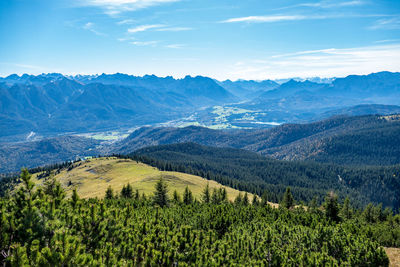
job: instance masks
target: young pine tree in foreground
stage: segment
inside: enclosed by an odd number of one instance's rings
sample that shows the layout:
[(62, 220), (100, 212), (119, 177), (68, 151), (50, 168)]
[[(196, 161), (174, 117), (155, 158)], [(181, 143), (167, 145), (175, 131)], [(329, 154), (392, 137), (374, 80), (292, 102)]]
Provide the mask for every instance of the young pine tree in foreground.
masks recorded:
[(208, 182), (203, 192), (202, 199), (203, 203), (210, 203), (210, 194), (209, 185)]
[(193, 200), (193, 195), (188, 186), (185, 189), (183, 197), (183, 203), (187, 205), (192, 204), (194, 199)]
[(168, 191), (167, 186), (161, 177), (157, 183), (156, 183), (155, 187), (155, 191), (153, 201), (154, 204), (160, 206), (160, 207), (164, 207), (168, 205), (168, 194), (167, 196)]
[(114, 195), (113, 190), (111, 186), (109, 186), (106, 191), (105, 195), (105, 199), (113, 199), (114, 197)]

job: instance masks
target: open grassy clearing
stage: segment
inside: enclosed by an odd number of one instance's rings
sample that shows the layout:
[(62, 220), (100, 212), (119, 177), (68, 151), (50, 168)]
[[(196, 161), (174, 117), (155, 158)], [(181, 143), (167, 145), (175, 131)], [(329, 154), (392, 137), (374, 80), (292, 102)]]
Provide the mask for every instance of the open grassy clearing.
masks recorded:
[(390, 267), (400, 267), (400, 248), (386, 248), (388, 247), (384, 248), (389, 258), (390, 262)]
[[(124, 185), (130, 183), (135, 191), (137, 188), (141, 194), (144, 193), (148, 196), (153, 194), (155, 184), (161, 176), (168, 185), (170, 197), (175, 189), (182, 196), (187, 185), (192, 192), (195, 198), (200, 200), (203, 191), (208, 182), (211, 191), (215, 188), (225, 187), (228, 195), (228, 199), (232, 201), (239, 193), (239, 191), (229, 187), (224, 186), (214, 181), (205, 179), (201, 177), (183, 173), (166, 171), (161, 171), (148, 165), (127, 159), (119, 159), (112, 157), (107, 158), (96, 158), (74, 163), (74, 168), (69, 171), (64, 169), (54, 177), (63, 185), (66, 190), (69, 197), (72, 192), (73, 188), (77, 188), (78, 195), (83, 198), (104, 197), (106, 189), (111, 186), (115, 192), (119, 193)], [(43, 179), (37, 180), (34, 174), (34, 179), (37, 184), (43, 184)], [(253, 195), (249, 193), (249, 199), (252, 200)]]

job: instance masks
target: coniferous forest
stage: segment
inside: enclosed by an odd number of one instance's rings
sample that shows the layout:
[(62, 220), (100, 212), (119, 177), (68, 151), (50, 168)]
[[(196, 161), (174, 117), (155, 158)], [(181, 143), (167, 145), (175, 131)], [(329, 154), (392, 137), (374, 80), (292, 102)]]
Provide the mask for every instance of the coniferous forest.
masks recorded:
[(50, 177), (42, 186), (35, 186), (28, 171), (24, 169), (21, 174), (21, 184), (15, 192), (0, 199), (0, 261), (3, 266), (200, 266), (233, 265), (266, 266), (388, 266), (389, 260), (382, 246), (400, 247), (400, 215), (394, 215), (390, 209), (382, 210), (381, 206), (368, 205), (362, 210), (355, 210), (348, 198), (342, 203), (333, 192), (328, 193), (323, 204), (319, 206), (315, 200), (306, 207), (297, 205), (289, 187), (285, 191), (279, 208), (272, 208), (267, 202), (267, 196), (251, 199), (246, 194), (238, 196), (233, 203), (227, 201), (226, 191), (222, 189), (212, 192), (205, 186), (201, 199), (194, 199), (188, 186), (182, 197), (175, 191), (171, 200), (166, 193), (170, 190), (161, 179), (156, 185), (153, 194), (147, 196), (134, 191), (127, 184), (120, 193), (108, 187), (103, 199), (81, 199), (75, 190), (69, 199), (60, 184)]
[(396, 211), (400, 208), (399, 182), (400, 170), (400, 165), (386, 166), (345, 166), (333, 164), (326, 164), (308, 161), (281, 161), (262, 156), (256, 153), (244, 150), (229, 148), (219, 148), (199, 145), (194, 143), (185, 143), (181, 144), (162, 145), (144, 148), (137, 151), (129, 157), (164, 170), (172, 170), (201, 176), (208, 179), (215, 180), (225, 185), (238, 189), (262, 195), (264, 191), (268, 191), (270, 201), (279, 202), (287, 186), (292, 187), (292, 193), (298, 201), (310, 202), (315, 196), (319, 204), (323, 203), (326, 192), (333, 190), (342, 201), (348, 196), (356, 207), (362, 208), (370, 203), (378, 204), (382, 203), (384, 207), (389, 207)]

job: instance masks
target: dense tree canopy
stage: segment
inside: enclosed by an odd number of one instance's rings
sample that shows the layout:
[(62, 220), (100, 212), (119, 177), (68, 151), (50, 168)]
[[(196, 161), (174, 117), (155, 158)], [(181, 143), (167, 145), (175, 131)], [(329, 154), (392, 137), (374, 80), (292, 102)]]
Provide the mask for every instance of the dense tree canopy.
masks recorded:
[(57, 182), (49, 182), (43, 187), (34, 188), (28, 172), (24, 170), (21, 175), (23, 185), (7, 198), (0, 198), (0, 263), (9, 266), (59, 266), (164, 265), (168, 266), (177, 265), (207, 266), (212, 265), (269, 265), (273, 266), (292, 265), (311, 265), (388, 266), (388, 259), (381, 246), (400, 246), (400, 216), (378, 211), (381, 207), (372, 205), (363, 212), (357, 211), (351, 219), (341, 215), (340, 220), (336, 221), (329, 219), (324, 208), (306, 209), (299, 207), (293, 209), (273, 208), (268, 205), (243, 205), (243, 195), (241, 203), (234, 204), (226, 201), (226, 191), (220, 190), (215, 192), (216, 203), (205, 203), (197, 200), (186, 204), (180, 201), (179, 197), (174, 200), (164, 199), (168, 205), (161, 205), (155, 201), (157, 194), (167, 189), (160, 180), (155, 189), (154, 198), (142, 197), (115, 197), (108, 199), (81, 199), (76, 193), (69, 199), (65, 199), (65, 194)]

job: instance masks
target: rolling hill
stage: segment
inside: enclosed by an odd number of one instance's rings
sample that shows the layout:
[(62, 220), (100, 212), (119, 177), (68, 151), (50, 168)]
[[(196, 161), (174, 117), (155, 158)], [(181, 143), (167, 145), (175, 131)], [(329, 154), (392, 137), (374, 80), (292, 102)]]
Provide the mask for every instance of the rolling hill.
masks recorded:
[(269, 129), (251, 130), (214, 130), (206, 128), (192, 126), (183, 128), (142, 128), (137, 130), (125, 139), (115, 144), (113, 150), (115, 152), (125, 154), (132, 152), (140, 148), (153, 145), (192, 142), (208, 146), (240, 148), (270, 156), (277, 159), (294, 160), (307, 160), (352, 165), (387, 165), (400, 164), (400, 148), (392, 144), (400, 142), (400, 117), (394, 116), (366, 115), (368, 116), (339, 116), (324, 120), (305, 124), (286, 124)]
[(62, 137), (49, 138), (38, 141), (27, 142), (8, 144), (0, 144), (0, 173), (15, 172), (20, 171), (22, 167), (32, 168), (45, 165), (52, 164), (87, 156), (96, 156), (101, 153), (99, 148), (100, 142), (96, 140), (77, 136), (60, 136)]
[(351, 198), (353, 203), (363, 206), (370, 202), (379, 203), (397, 209), (400, 205), (400, 199), (398, 193), (400, 189), (400, 165), (384, 167), (346, 167), (333, 164), (325, 164), (313, 162), (283, 161), (271, 159), (249, 151), (231, 148), (219, 148), (204, 146), (192, 143), (185, 143), (181, 144), (163, 145), (144, 148), (135, 152), (132, 157), (160, 168), (178, 170), (210, 178), (229, 186), (261, 195), (264, 190), (268, 190), (271, 202), (279, 202), (281, 196), (288, 185), (292, 188), (292, 192), (296, 199), (308, 202), (316, 195), (321, 202), (329, 191), (333, 191), (343, 198), (347, 195)]
[[(133, 187), (134, 191), (139, 190), (141, 196), (144, 193), (147, 197), (153, 194), (156, 182), (161, 178), (165, 181), (169, 189), (169, 195), (171, 199), (174, 189), (182, 196), (187, 185), (192, 192), (194, 197), (199, 200), (204, 189), (208, 183), (212, 193), (214, 188), (218, 189), (224, 186), (227, 191), (228, 199), (232, 201), (239, 194), (238, 190), (222, 185), (214, 181), (205, 179), (201, 177), (184, 173), (168, 171), (161, 171), (151, 166), (128, 159), (121, 159), (113, 157), (105, 158), (94, 158), (74, 163), (72, 168), (64, 169), (54, 176), (65, 188), (68, 195), (72, 193), (73, 188), (76, 188), (80, 197), (85, 198), (103, 198), (106, 190), (110, 185), (115, 193), (119, 193), (124, 185), (129, 184)], [(39, 179), (34, 175), (35, 182), (40, 185), (44, 182), (43, 178)], [(251, 200), (253, 196), (249, 193), (249, 199)]]

